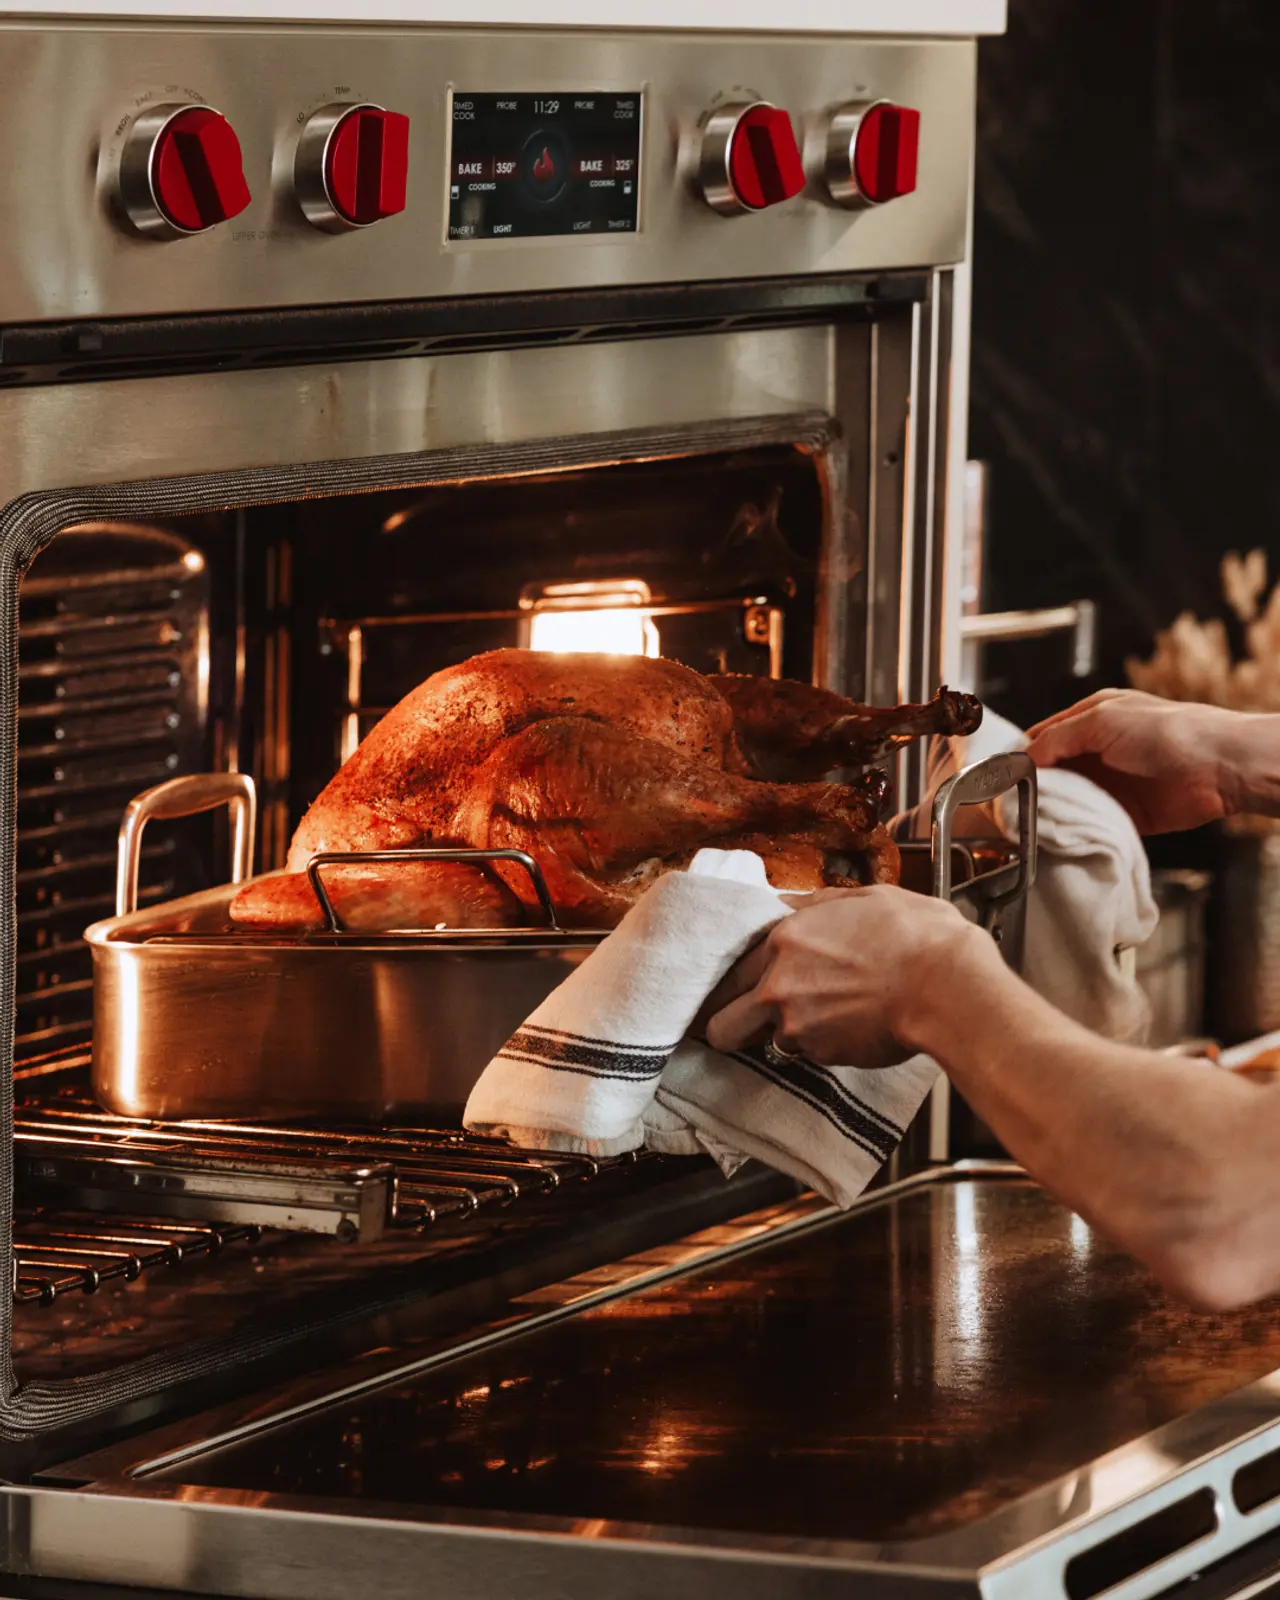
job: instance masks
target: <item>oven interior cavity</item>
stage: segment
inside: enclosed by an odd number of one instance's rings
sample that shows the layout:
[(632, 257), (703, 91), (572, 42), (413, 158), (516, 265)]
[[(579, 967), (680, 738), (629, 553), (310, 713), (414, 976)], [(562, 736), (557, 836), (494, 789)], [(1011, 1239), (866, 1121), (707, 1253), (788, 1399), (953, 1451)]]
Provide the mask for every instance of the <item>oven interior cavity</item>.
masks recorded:
[[(458, 1090), (433, 1107), (378, 1072), (374, 1038), (398, 1026), (394, 1004), (359, 986), (293, 1009), (286, 1064), (263, 1077), (246, 1000), (244, 1047), (207, 1054), (199, 1003), (160, 1014), (125, 982), (111, 1027), (162, 1032), (163, 1069), (144, 1084), (121, 1068), (101, 1093), (103, 1039), (93, 1040), (95, 971), (84, 933), (118, 911), (117, 841), (126, 807), (140, 792), (201, 774), (248, 776), (257, 798), (252, 870), (279, 868), (301, 814), (386, 710), (430, 674), (486, 650), (507, 647), (663, 655), (705, 672), (811, 677), (826, 502), (820, 461), (805, 449), (770, 446), (513, 478), (483, 479), (166, 518), (69, 526), (34, 560), (21, 591), (16, 1081), (17, 1303), (34, 1311), (83, 1292), (115, 1291), (164, 1269), (245, 1251), (244, 1275), (273, 1254), (275, 1238), (361, 1245), (374, 1258), (416, 1259), (426, 1232), (473, 1229), (491, 1211), (552, 1206), (588, 1180), (626, 1188), (663, 1163), (535, 1157), (461, 1135)], [(194, 816), (152, 818), (141, 836), (136, 901), (157, 942), (208, 935), (190, 962), (216, 960), (216, 941), (244, 939), (206, 898), (229, 880), (234, 814), (223, 806)], [(489, 1047), (467, 1028), (486, 1011), (485, 987), (522, 981), (501, 950), (477, 982), (448, 982), (411, 1026), (475, 1053)], [(168, 1111), (166, 1082), (187, 1106), (197, 1077), (209, 1094), (199, 1126)]]

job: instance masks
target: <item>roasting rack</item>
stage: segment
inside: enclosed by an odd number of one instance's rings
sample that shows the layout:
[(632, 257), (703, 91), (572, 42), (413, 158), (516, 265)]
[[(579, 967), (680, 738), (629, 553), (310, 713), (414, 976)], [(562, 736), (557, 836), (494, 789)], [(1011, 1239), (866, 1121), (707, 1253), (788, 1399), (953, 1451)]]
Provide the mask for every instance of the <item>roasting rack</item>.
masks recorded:
[(544, 1195), (649, 1158), (640, 1153), (604, 1160), (582, 1155), (527, 1151), (455, 1129), (215, 1122), (162, 1123), (122, 1118), (101, 1110), (83, 1087), (89, 1052), (69, 1050), (18, 1072), (14, 1128), (15, 1176), (19, 1205), (16, 1234), (14, 1294), (18, 1301), (48, 1303), (74, 1289), (91, 1292), (110, 1279), (132, 1280), (151, 1268), (216, 1254), (231, 1244), (256, 1244), (266, 1231), (326, 1235), (343, 1244), (368, 1245)]

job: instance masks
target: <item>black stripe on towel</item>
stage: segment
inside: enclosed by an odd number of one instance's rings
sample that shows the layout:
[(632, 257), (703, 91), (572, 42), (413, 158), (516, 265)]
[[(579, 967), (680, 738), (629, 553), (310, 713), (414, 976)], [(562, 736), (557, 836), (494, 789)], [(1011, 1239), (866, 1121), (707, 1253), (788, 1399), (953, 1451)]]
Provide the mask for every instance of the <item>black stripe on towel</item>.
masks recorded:
[[(834, 1075), (831, 1070), (805, 1057), (798, 1064), (798, 1080), (820, 1097), (831, 1096), (834, 1102), (843, 1106), (846, 1115), (854, 1122), (864, 1127), (886, 1156), (890, 1155), (905, 1135), (905, 1128), (877, 1110)], [(875, 1134), (877, 1127), (880, 1131), (878, 1140)]]
[(521, 1031), (547, 1039), (564, 1041), (576, 1044), (585, 1044), (616, 1053), (625, 1053), (638, 1056), (647, 1055), (667, 1059), (672, 1054), (678, 1041), (671, 1044), (658, 1046), (642, 1046), (617, 1042), (545, 1027), (526, 1022)]
[(800, 1079), (815, 1079), (820, 1082), (824, 1089), (839, 1098), (855, 1116), (868, 1118), (882, 1127), (887, 1135), (897, 1143), (904, 1135), (905, 1129), (865, 1101), (838, 1078), (832, 1070), (817, 1063), (806, 1056), (801, 1056), (796, 1063)]
[(598, 1042), (571, 1035), (547, 1037), (527, 1028), (517, 1031), (498, 1054), (513, 1059), (532, 1061), (550, 1068), (584, 1071), (604, 1077), (622, 1077), (642, 1080), (659, 1076), (671, 1051), (641, 1048), (635, 1049), (613, 1043)]
[(644, 1074), (622, 1071), (614, 1071), (595, 1066), (579, 1066), (512, 1051), (505, 1048), (494, 1059), (536, 1065), (550, 1070), (572, 1073), (602, 1080), (614, 1080), (632, 1083), (642, 1083), (655, 1080), (661, 1075), (661, 1067)]
[(843, 1134), (867, 1152), (883, 1160), (889, 1157), (903, 1137), (903, 1130), (852, 1094), (825, 1069), (802, 1058), (788, 1064), (785, 1075), (756, 1053), (733, 1052), (733, 1058), (819, 1112)]
[(850, 1089), (828, 1069), (806, 1057), (802, 1057), (797, 1064), (801, 1071), (801, 1076), (815, 1076), (849, 1107), (854, 1115), (867, 1118), (880, 1126), (895, 1145), (905, 1136), (905, 1129), (864, 1100)]

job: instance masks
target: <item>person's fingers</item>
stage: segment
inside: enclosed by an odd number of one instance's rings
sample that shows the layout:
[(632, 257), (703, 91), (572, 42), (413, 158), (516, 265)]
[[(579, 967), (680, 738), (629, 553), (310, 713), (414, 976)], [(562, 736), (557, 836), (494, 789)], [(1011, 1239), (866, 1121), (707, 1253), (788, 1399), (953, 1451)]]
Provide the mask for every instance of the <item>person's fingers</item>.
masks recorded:
[(731, 967), (708, 998), (707, 1005), (711, 1013), (721, 1009), (732, 1001), (755, 987), (769, 965), (770, 957), (767, 936), (755, 945)]
[(1095, 709), (1094, 705), (1089, 700), (1071, 706), (1039, 721), (1025, 730), (1027, 739), (1033, 741), (1051, 731), (1071, 722)]
[(705, 1034), (710, 1018), (741, 996), (755, 988), (771, 960), (765, 937), (753, 946), (725, 975), (703, 1002), (689, 1029), (694, 1034)]
[(1171, 830), (1178, 824), (1161, 821), (1158, 791), (1150, 782), (1108, 765), (1104, 758), (1088, 748), (1076, 754), (1045, 761), (1039, 751), (1032, 751), (1038, 766), (1050, 766), (1075, 773), (1087, 779), (1114, 799), (1128, 812), (1140, 834), (1146, 835)]
[(762, 1038), (772, 1036), (777, 1020), (776, 1008), (760, 1000), (754, 989), (736, 999), (708, 1019), (705, 1035), (712, 1048), (724, 1051), (739, 1050)]
[(1095, 709), (1100, 705), (1130, 692), (1113, 687), (1100, 690), (1081, 700), (1041, 720), (1026, 730), (1028, 739), (1034, 739), (1049, 729)]
[(1110, 701), (1132, 695), (1135, 691), (1113, 687), (1107, 687), (1095, 691), (1037, 723), (1035, 728), (1041, 728), (1093, 709)]
[(1101, 743), (1099, 722), (1096, 708), (1091, 708), (1069, 719), (1049, 726), (1031, 738), (1026, 752), (1038, 767), (1053, 767), (1083, 755), (1094, 755), (1099, 753)]
[(836, 899), (856, 897), (865, 893), (868, 886), (858, 885), (846, 885), (829, 887), (814, 891), (783, 894), (781, 898), (783, 903), (797, 910), (801, 910)]

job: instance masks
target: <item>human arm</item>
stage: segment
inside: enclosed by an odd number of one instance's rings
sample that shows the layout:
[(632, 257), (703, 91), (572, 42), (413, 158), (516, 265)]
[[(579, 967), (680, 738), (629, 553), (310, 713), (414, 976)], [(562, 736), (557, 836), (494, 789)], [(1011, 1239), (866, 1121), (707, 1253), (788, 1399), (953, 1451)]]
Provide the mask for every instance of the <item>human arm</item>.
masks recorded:
[(1084, 774), (1112, 794), (1130, 812), (1141, 833), (1148, 834), (1185, 830), (1240, 812), (1280, 817), (1280, 716), (1242, 713), (1212, 706), (1174, 702), (1140, 692), (1108, 688), (1029, 729), (1028, 752), (1039, 767), (1066, 767)]
[(1071, 1022), (1009, 971), (991, 939), (948, 906), (894, 888), (824, 891), (775, 928), (721, 986), (707, 1032), (713, 1046), (726, 1050), (772, 1034), (783, 1050), (799, 1050), (822, 1062), (884, 1066), (918, 1052), (934, 1057), (1012, 1156), (1049, 1190), (1143, 1262), (1172, 1289), (1202, 1304), (1226, 1309), (1280, 1290), (1280, 1089), (1251, 1083), (1207, 1066), (1108, 1042)]

